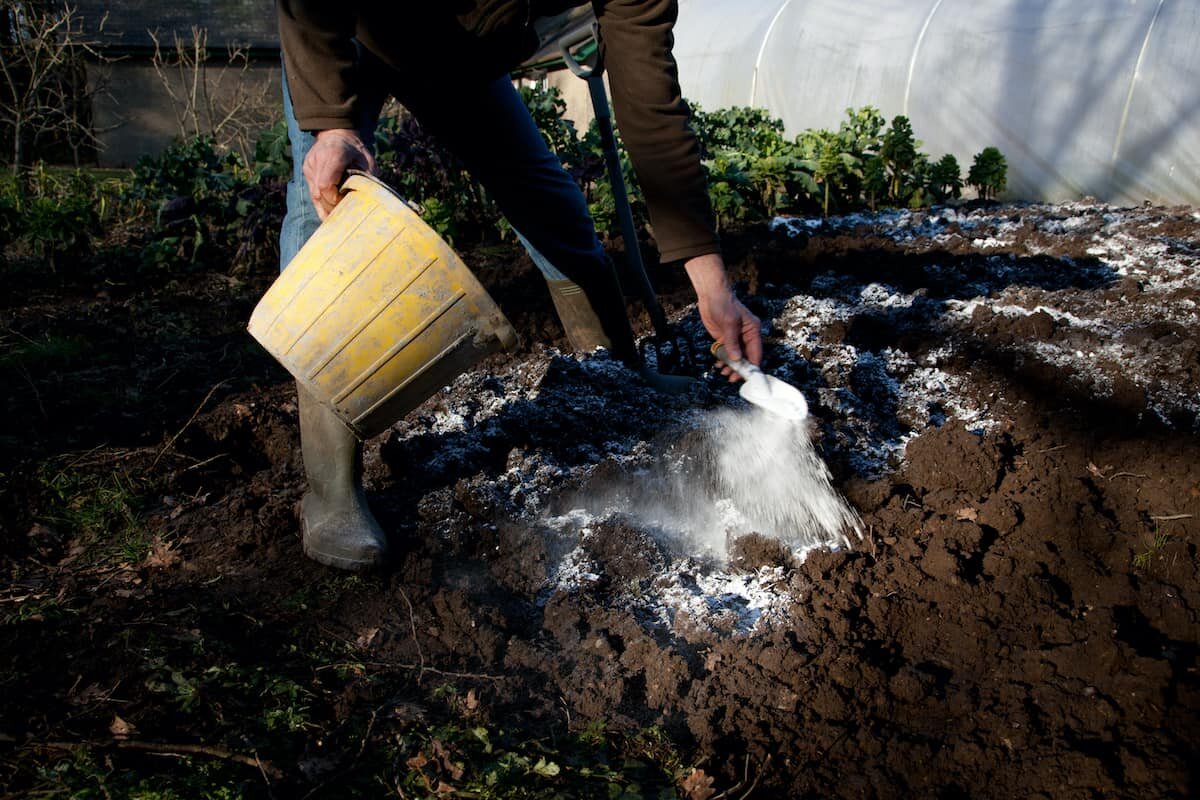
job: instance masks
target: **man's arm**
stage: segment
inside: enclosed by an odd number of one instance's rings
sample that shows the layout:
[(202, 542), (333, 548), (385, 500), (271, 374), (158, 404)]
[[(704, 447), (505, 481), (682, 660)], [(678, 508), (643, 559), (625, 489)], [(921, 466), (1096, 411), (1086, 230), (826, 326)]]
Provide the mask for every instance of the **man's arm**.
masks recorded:
[(357, 52), (354, 40), (356, 20), (353, 0), (338, 2), (322, 2), (318, 0), (277, 0), (276, 5), (281, 44), (292, 103), (300, 128), (304, 130), (353, 129), (357, 96), (355, 75)]
[(333, 3), (310, 0), (277, 0), (277, 13), (289, 93), (298, 124), (302, 130), (317, 131), (316, 141), (304, 161), (303, 172), (319, 218), (323, 221), (340, 198), (339, 187), (347, 169), (358, 169), (374, 172), (375, 160), (355, 130), (356, 108), (358, 101), (356, 74), (357, 49), (353, 41), (356, 16), (352, 0)]
[(690, 111), (683, 99), (678, 79), (678, 69), (672, 53), (674, 24), (678, 13), (677, 0), (594, 0), (618, 124), (648, 207), (656, 241), (664, 261), (682, 260), (696, 291), (701, 318), (710, 334), (725, 345), (731, 357), (760, 361), (762, 349), (760, 322), (734, 295), (724, 267), (697, 139), (689, 125)]

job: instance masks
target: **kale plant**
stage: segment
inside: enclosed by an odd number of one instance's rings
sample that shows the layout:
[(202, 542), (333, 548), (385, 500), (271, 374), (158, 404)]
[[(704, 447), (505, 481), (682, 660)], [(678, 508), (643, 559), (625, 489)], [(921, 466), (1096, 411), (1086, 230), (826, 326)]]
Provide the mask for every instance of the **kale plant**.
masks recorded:
[(1006, 159), (996, 147), (989, 146), (975, 156), (967, 178), (968, 183), (975, 188), (980, 199), (986, 200), (995, 199), (997, 195), (1005, 190), (1007, 185), (1007, 166)]

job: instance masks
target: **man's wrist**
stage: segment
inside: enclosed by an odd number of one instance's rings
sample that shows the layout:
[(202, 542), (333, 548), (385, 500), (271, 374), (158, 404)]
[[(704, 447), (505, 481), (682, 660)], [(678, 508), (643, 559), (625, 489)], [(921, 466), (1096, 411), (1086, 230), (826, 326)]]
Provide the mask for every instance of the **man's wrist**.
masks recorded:
[(362, 146), (362, 140), (358, 132), (351, 128), (328, 128), (315, 133), (316, 140), (341, 139)]
[(723, 259), (719, 254), (706, 254), (687, 260), (684, 265), (685, 270), (689, 277), (698, 296), (710, 296), (714, 294), (731, 292), (732, 288), (725, 267)]

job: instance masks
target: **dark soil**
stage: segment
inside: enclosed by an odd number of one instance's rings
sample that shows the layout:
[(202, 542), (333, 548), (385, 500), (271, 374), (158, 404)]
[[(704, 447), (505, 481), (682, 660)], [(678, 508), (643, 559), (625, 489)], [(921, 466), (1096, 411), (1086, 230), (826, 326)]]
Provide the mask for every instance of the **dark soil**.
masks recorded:
[[(630, 736), (654, 727), (720, 790), (754, 785), (753, 797), (1196, 797), (1200, 790), (1199, 392), (1200, 220), (1192, 209), (1116, 209), (1085, 204), (849, 217), (793, 235), (756, 227), (726, 238), (732, 270), (769, 326), (766, 368), (802, 387), (811, 402), (816, 442), (864, 526), (853, 547), (798, 556), (754, 531), (730, 531), (729, 566), (677, 549), (634, 512), (569, 523), (580, 499), (615, 483), (653, 480), (662, 453), (683, 448), (705, 410), (740, 402), (711, 376), (686, 398), (657, 396), (603, 356), (569, 358), (540, 280), (523, 255), (496, 250), (467, 255), (523, 334), (524, 346), (462, 377), (366, 448), (368, 493), (395, 551), (383, 574), (343, 577), (302, 557), (296, 512), (303, 489), (293, 386), (241, 330), (269, 275), (198, 274), (46, 288), (4, 301), (3, 537), (5, 573), (0, 735), (9, 792), (38, 784), (31, 765), (65, 742), (90, 742), (127, 770), (160, 771), (153, 758), (112, 745), (121, 720), (139, 741), (207, 743), (262, 755), (279, 774), (248, 770), (248, 793), (334, 797), (380, 765), (370, 759), (430, 719), (461, 718), (553, 736), (597, 726)], [(94, 558), (124, 523), (86, 521), (81, 512), (115, 475), (147, 544), (135, 559)], [(699, 353), (705, 340), (682, 282), (663, 271), (666, 305)], [(774, 599), (760, 618), (745, 598), (704, 589), (722, 575), (737, 575)], [(283, 684), (301, 687), (305, 721), (279, 734)], [(62, 340), (52, 356), (21, 358), (18, 344)], [(677, 785), (682, 797), (709, 798), (692, 783)], [(679, 586), (695, 603), (670, 601)]]

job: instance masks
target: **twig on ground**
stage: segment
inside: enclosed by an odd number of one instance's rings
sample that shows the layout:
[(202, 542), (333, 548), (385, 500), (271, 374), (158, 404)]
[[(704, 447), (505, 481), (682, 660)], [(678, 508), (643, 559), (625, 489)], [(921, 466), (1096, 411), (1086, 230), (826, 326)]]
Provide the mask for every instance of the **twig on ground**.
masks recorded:
[(1110, 481), (1116, 478), (1121, 477), (1149, 479), (1151, 476), (1144, 474), (1129, 472), (1119, 472), (1112, 475), (1107, 478)]
[(1059, 445), (1037, 451), (1038, 454), (1045, 454), (1062, 450), (1067, 447), (1066, 443), (1061, 445)]
[(357, 752), (353, 761), (357, 762), (361, 757), (365, 749), (368, 740), (375, 724), (378, 713), (383, 706), (373, 709), (365, 732), (362, 738)]
[(415, 615), (413, 606), (407, 594), (402, 587), (399, 587), (399, 591), (407, 606), (412, 637), (417, 650), (420, 662), (420, 672), (417, 679), (419, 685), (425, 671), (425, 657), (419, 641), (415, 621)]
[(198, 462), (182, 470), (182, 473), (186, 473), (196, 469), (198, 469), (216, 460), (229, 455), (228, 453), (219, 453), (204, 460)]
[(252, 750), (254, 761), (262, 776), (267, 789), (268, 797), (274, 798), (271, 786), (271, 778), (267, 771), (266, 766), (259, 757), (256, 750)]
[(231, 751), (226, 748), (199, 744), (177, 743), (158, 743), (133, 740), (115, 741), (116, 748), (156, 753), (182, 755), (203, 755), (259, 768), (263, 773), (275, 779), (283, 778), (282, 771), (270, 763), (262, 761), (256, 754), (249, 756)]
[(488, 680), (495, 681), (505, 680), (506, 676), (485, 674), (483, 673), (472, 673), (449, 671), (427, 666), (423, 664), (419, 665), (398, 663), (389, 666), (399, 669), (410, 670), (419, 670), (422, 674), (427, 673), (431, 673), (447, 677), (466, 679)]
[(348, 669), (372, 667), (383, 670), (394, 669), (428, 672), (448, 677), (496, 681), (505, 680), (509, 676), (480, 673), (457, 672), (444, 670), (422, 664), (394, 663), (371, 661), (359, 661), (357, 662), (342, 662), (327, 664), (316, 667), (314, 671), (343, 668)]
[(216, 391), (229, 383), (228, 379), (219, 382), (211, 388), (185, 424), (179, 431), (175, 433), (159, 452), (149, 467), (153, 470), (166, 452), (171, 449), (180, 436), (186, 431), (195, 420), (207, 404), (209, 400)]
[(49, 418), (42, 400), (41, 396), (33, 379), (26, 367), (22, 364), (18, 363), (18, 370), (26, 381), (32, 391), (40, 413), (44, 420), (48, 420)]
[(1173, 515), (1151, 515), (1150, 519), (1154, 521), (1173, 521), (1193, 518), (1194, 514), (1175, 514)]
[(101, 450), (105, 446), (101, 444), (81, 453), (77, 458), (66, 465), (66, 469), (72, 469), (86, 462), (92, 455)]
[[(30, 741), (23, 744), (27, 747), (56, 750), (74, 750), (78, 748), (102, 749), (113, 748), (167, 755), (200, 755), (229, 761), (257, 768), (270, 777), (277, 780), (283, 777), (282, 771), (269, 762), (260, 760), (256, 753), (250, 756), (232, 751), (222, 747), (201, 744), (181, 743), (162, 743), (133, 740), (113, 740), (105, 742), (94, 742)], [(13, 737), (0, 734), (0, 741), (17, 743)]]
[[(750, 757), (747, 753), (744, 760), (743, 778), (735, 785), (713, 796), (711, 800), (723, 800), (733, 797), (735, 792), (741, 792), (745, 786), (745, 791), (738, 795), (738, 800), (747, 800), (757, 786), (763, 772), (772, 759), (769, 753), (751, 783), (750, 778)], [(747, 781), (751, 784), (746, 787)]]
[(12, 602), (15, 603), (22, 603), (29, 599), (37, 600), (48, 596), (48, 593), (44, 592), (40, 593), (35, 593), (16, 596), (0, 597), (0, 603)]

